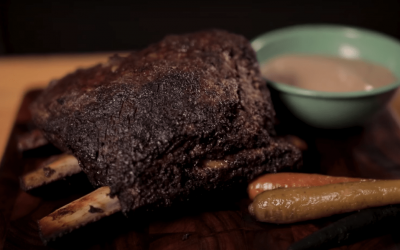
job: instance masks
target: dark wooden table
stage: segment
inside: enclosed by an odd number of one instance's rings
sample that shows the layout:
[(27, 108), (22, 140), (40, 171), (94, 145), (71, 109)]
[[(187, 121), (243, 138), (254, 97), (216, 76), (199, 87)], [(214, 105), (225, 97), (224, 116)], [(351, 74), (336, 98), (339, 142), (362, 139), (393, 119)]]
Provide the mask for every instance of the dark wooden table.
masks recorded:
[[(28, 105), (39, 91), (31, 91), (25, 96), (19, 112), (0, 167), (0, 248), (7, 249), (285, 249), (293, 242), (344, 216), (340, 215), (313, 221), (284, 225), (275, 225), (264, 223), (259, 223), (252, 219), (247, 210), (248, 201), (244, 191), (229, 197), (207, 199), (150, 215), (134, 214), (126, 216), (119, 213), (75, 231), (46, 246), (41, 242), (36, 221), (60, 207), (92, 190), (85, 176), (81, 175), (67, 180), (57, 186), (50, 186), (35, 195), (29, 194), (20, 190), (18, 176), (40, 164), (48, 154), (54, 154), (58, 151), (50, 148), (43, 148), (35, 152), (21, 154), (17, 149), (17, 137), (29, 129), (30, 121)], [(351, 176), (388, 179), (400, 178), (400, 130), (392, 114), (387, 110), (378, 115), (375, 120), (363, 127), (334, 131), (318, 130), (299, 125), (292, 125), (281, 130), (298, 136), (307, 142), (309, 148), (304, 154), (304, 172), (317, 172), (340, 176)], [(400, 249), (400, 232), (394, 229), (392, 234), (365, 240), (348, 246), (343, 246), (339, 249)]]

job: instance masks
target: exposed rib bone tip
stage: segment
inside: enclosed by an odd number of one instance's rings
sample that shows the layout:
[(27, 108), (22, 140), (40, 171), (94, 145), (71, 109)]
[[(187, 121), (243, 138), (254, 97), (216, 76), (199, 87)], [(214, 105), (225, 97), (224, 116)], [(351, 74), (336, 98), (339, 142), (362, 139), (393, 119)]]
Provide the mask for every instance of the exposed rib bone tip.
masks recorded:
[[(104, 217), (108, 216), (121, 210), (119, 201), (117, 197), (111, 198), (106, 195), (110, 193), (109, 187), (102, 187), (62, 207), (38, 221), (40, 233), (43, 241), (47, 242), (81, 227), (85, 225), (99, 220)], [(91, 212), (91, 207), (102, 210), (104, 212)]]
[(20, 177), (20, 186), (22, 190), (26, 191), (43, 186), (52, 182), (64, 179), (64, 178), (81, 172), (81, 168), (79, 167), (78, 160), (73, 156), (68, 154), (65, 154), (54, 157), (53, 156), (53, 160), (41, 167)]

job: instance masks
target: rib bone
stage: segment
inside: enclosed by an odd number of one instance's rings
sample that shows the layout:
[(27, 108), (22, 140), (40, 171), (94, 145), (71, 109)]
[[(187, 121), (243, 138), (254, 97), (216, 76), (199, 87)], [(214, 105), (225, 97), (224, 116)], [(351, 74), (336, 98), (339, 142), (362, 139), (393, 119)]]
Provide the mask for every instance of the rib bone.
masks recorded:
[[(109, 198), (110, 189), (106, 186), (100, 188), (85, 196), (68, 204), (43, 218), (38, 223), (42, 239), (45, 243), (60, 236), (89, 223), (94, 222), (121, 210), (120, 204), (117, 197), (113, 198)], [(203, 163), (205, 168), (219, 168), (227, 166), (227, 162), (223, 160), (208, 160)]]
[(96, 221), (102, 218), (110, 215), (121, 210), (119, 201), (117, 197), (111, 198), (109, 195), (110, 191), (109, 187), (105, 186), (90, 193), (85, 196), (66, 205), (43, 218), (38, 221), (39, 228), (42, 239), (45, 243), (73, 230), (92, 222)]
[(66, 154), (55, 157), (54, 160), (40, 168), (39, 168), (20, 177), (20, 186), (22, 190), (27, 191), (50, 183), (81, 172), (77, 159), (71, 155)]
[(45, 145), (49, 143), (48, 141), (44, 136), (41, 130), (37, 129), (35, 129), (31, 131), (22, 135), (18, 138), (18, 148), (20, 151), (24, 151), (34, 149)]

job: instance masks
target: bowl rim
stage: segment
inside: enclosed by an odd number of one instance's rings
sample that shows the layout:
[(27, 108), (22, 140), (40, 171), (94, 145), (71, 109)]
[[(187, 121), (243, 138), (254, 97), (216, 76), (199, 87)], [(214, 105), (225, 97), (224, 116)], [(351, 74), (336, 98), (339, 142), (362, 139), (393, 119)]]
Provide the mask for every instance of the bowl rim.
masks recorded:
[[(319, 30), (328, 31), (350, 31), (359, 33), (361, 35), (373, 36), (379, 39), (385, 40), (400, 48), (400, 42), (394, 38), (382, 33), (362, 28), (351, 26), (328, 24), (307, 24), (303, 25), (296, 25), (274, 30), (260, 35), (251, 40), (251, 45), (256, 53), (262, 48), (266, 46), (270, 43), (294, 36), (295, 36), (299, 33), (310, 32), (315, 32)], [(330, 92), (311, 90), (289, 85), (284, 83), (268, 81), (268, 84), (278, 90), (295, 95), (305, 96), (317, 98), (321, 97), (324, 98), (333, 98), (337, 99), (348, 98), (359, 98), (377, 95), (396, 89), (400, 86), (400, 79), (397, 79), (396, 81), (388, 85), (367, 91), (363, 90), (362, 91), (340, 92)]]

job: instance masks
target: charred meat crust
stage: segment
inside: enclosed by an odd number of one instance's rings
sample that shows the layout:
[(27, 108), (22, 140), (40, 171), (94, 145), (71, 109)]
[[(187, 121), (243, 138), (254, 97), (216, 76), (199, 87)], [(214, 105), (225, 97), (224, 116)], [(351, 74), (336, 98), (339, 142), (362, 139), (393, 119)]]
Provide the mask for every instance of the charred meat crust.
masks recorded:
[[(36, 125), (43, 130), (48, 139), (63, 150), (72, 152), (78, 159), (83, 170), (95, 186), (110, 186), (112, 195), (118, 195), (124, 211), (158, 201), (168, 204), (174, 197), (189, 195), (191, 189), (209, 190), (240, 181), (247, 181), (264, 172), (273, 172), (288, 167), (297, 167), (301, 159), (299, 151), (285, 142), (277, 142), (273, 139), (274, 133), (273, 125), (274, 113), (267, 88), (261, 77), (254, 51), (244, 37), (217, 30), (212, 30), (177, 36), (168, 36), (160, 42), (125, 57), (114, 56), (106, 63), (87, 69), (81, 69), (57, 81), (52, 82), (31, 107)], [(205, 159), (224, 159), (230, 156), (235, 159), (225, 169), (209, 170), (205, 176), (195, 170), (202, 167), (201, 161)]]

